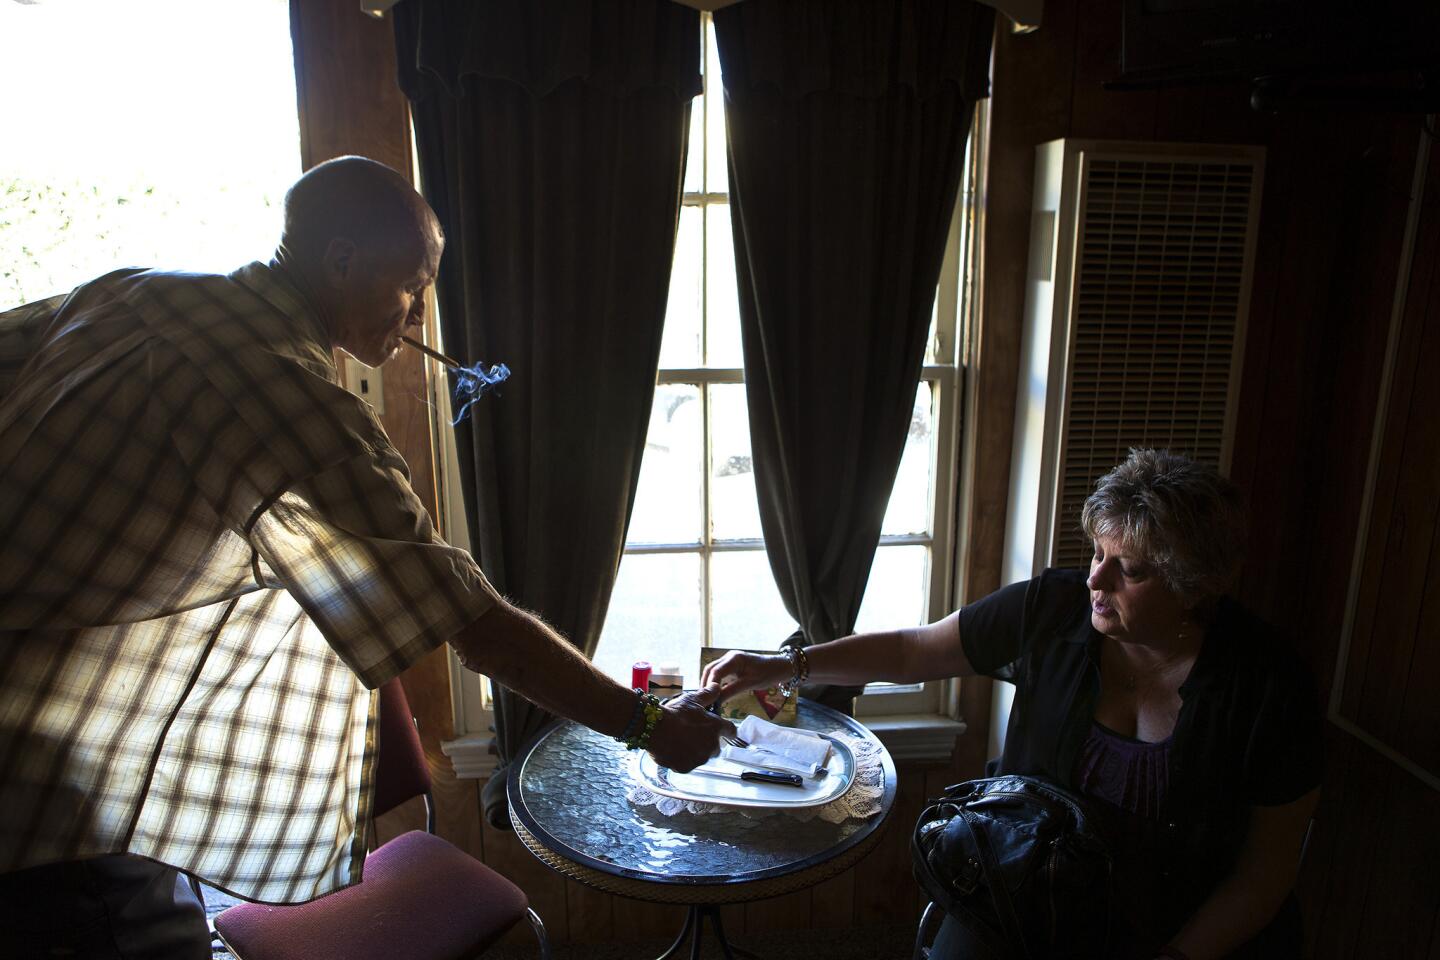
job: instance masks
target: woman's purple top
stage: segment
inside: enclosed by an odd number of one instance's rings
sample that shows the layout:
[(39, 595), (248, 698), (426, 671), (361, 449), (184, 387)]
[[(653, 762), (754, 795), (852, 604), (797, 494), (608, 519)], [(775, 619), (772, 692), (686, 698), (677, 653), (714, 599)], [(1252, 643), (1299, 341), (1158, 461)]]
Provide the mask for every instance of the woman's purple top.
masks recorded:
[(1077, 757), (1074, 782), (1079, 792), (1097, 802), (1089, 806), (1108, 838), (1114, 858), (1112, 880), (1116, 894), (1114, 908), (1125, 920), (1112, 947), (1112, 957), (1130, 960), (1148, 960), (1169, 933), (1158, 926), (1162, 912), (1157, 892), (1165, 887), (1157, 873), (1153, 853), (1163, 828), (1161, 813), (1169, 785), (1168, 764), (1173, 737), (1150, 744), (1118, 733), (1094, 720)]
[(1076, 788), (1084, 795), (1101, 799), (1114, 806), (1145, 819), (1159, 818), (1168, 789), (1168, 764), (1172, 736), (1155, 743), (1144, 742), (1118, 733), (1093, 721), (1090, 731), (1079, 752), (1075, 774)]

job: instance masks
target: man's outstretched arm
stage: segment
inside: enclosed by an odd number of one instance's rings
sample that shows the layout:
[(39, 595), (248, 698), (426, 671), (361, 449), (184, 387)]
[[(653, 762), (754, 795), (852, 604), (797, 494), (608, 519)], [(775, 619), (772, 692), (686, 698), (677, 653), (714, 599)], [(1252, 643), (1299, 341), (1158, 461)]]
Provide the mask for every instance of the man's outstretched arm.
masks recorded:
[[(629, 726), (636, 710), (636, 694), (602, 674), (578, 650), (537, 617), (502, 600), (450, 641), (466, 668), (487, 675), (545, 709), (615, 738)], [(734, 733), (733, 724), (706, 711), (718, 694), (718, 684), (667, 702), (648, 746), (660, 764), (682, 773), (704, 762), (717, 752), (720, 735)]]

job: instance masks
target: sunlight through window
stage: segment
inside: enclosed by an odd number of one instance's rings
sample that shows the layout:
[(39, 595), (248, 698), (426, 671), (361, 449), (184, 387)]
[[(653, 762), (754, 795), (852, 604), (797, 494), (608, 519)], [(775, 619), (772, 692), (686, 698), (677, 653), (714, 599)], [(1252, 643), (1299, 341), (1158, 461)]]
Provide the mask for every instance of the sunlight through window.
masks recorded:
[(269, 258), (279, 234), (284, 191), (300, 172), (299, 134), (287, 0), (249, 0), (243, 5), (161, 0), (33, 0), (0, 4), (0, 124), (5, 144), (0, 165), (0, 310), (60, 293), (118, 267), (137, 266), (225, 273), (252, 260)]

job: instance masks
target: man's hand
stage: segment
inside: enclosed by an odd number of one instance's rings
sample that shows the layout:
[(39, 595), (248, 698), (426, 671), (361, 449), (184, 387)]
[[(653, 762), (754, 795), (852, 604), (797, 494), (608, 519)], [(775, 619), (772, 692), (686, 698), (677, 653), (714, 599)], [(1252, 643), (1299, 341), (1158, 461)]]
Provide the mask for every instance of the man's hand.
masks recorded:
[[(635, 716), (635, 694), (599, 672), (592, 663), (535, 616), (502, 601), (451, 640), (465, 667), (488, 675), (550, 712), (573, 720), (614, 738), (620, 736)], [(709, 684), (702, 690), (682, 695), (665, 704), (650, 737), (648, 748), (659, 763), (678, 772), (687, 772), (717, 754), (721, 735), (735, 735), (734, 725), (706, 709), (718, 699), (719, 684)]]
[(710, 683), (700, 690), (683, 694), (667, 702), (650, 738), (649, 751), (659, 764), (677, 772), (686, 772), (702, 764), (719, 752), (720, 736), (735, 736), (735, 726), (708, 710), (719, 697), (719, 683)]

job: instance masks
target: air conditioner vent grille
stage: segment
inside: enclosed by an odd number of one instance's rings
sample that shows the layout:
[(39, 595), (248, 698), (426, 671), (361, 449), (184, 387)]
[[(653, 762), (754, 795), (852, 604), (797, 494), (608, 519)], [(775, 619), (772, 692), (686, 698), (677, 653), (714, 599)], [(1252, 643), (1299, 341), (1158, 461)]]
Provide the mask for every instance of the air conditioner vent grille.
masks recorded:
[(1222, 467), (1232, 372), (1245, 290), (1245, 257), (1257, 170), (1249, 159), (1130, 158), (1097, 156), (1084, 164), (1073, 289), (1074, 306), (1058, 507), (1051, 563), (1058, 566), (1085, 566), (1091, 550), (1078, 526), (1080, 509), (1098, 477), (1123, 458), (1132, 446), (1166, 446)]

